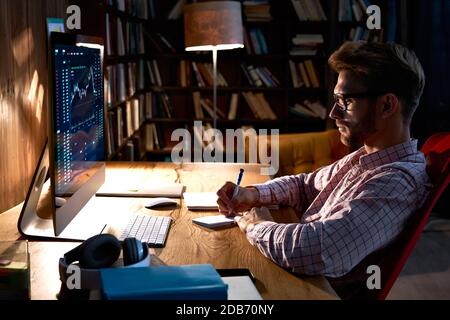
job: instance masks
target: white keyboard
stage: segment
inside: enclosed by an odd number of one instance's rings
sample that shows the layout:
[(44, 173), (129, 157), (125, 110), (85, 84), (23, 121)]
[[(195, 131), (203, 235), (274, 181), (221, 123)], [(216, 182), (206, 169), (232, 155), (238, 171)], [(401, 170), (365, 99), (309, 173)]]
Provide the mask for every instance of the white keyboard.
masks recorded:
[(127, 225), (119, 238), (120, 241), (122, 241), (126, 238), (133, 237), (141, 241), (146, 243), (150, 247), (163, 247), (165, 244), (172, 219), (169, 217), (162, 216), (140, 215), (135, 215), (131, 217)]

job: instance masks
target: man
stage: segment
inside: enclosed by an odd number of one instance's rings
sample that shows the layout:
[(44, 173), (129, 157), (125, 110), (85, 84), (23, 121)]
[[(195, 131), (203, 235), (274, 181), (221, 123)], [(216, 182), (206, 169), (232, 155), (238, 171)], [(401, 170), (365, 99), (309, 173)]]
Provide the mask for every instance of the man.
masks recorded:
[[(225, 214), (237, 213), (236, 221), (251, 243), (257, 247), (263, 254), (281, 266), (302, 274), (319, 275), (335, 278), (345, 275), (366, 256), (390, 243), (401, 231), (407, 218), (423, 203), (427, 194), (428, 177), (425, 170), (426, 166), (423, 154), (417, 151), (417, 141), (410, 138), (409, 126), (423, 90), (425, 80), (423, 70), (414, 53), (397, 44), (359, 43), (344, 43), (328, 60), (330, 67), (339, 74), (337, 83), (334, 89), (334, 105), (329, 116), (335, 120), (343, 143), (348, 146), (359, 145), (363, 147), (328, 166), (311, 173), (278, 178), (261, 185), (246, 187), (239, 187), (237, 196), (232, 197), (235, 185), (229, 181), (218, 191), (220, 211)], [(263, 206), (273, 204), (292, 206), (300, 216), (300, 223), (280, 224), (274, 222), (268, 209)]]

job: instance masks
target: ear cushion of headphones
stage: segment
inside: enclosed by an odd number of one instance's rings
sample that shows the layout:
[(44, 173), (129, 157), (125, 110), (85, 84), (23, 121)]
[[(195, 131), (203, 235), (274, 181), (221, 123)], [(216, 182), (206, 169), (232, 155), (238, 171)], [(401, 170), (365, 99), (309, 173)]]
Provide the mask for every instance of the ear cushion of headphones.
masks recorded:
[(121, 250), (120, 243), (117, 238), (112, 235), (108, 234), (100, 234), (86, 240), (80, 247), (78, 252), (79, 254), (79, 261), (80, 267), (85, 268), (95, 269), (109, 267), (117, 260), (120, 255)]
[(125, 266), (134, 264), (140, 261), (144, 258), (144, 250), (142, 242), (138, 240), (135, 238), (126, 238), (123, 242), (123, 261)]

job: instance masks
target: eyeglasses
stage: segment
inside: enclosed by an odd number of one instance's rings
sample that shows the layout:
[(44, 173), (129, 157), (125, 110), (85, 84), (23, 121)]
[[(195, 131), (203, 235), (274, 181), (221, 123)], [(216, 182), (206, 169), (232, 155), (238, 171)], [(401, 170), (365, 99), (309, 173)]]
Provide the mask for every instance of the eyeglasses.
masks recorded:
[(354, 98), (358, 98), (375, 97), (386, 93), (382, 92), (363, 92), (361, 93), (349, 93), (345, 94), (341, 93), (337, 93), (333, 95), (335, 105), (342, 111), (350, 111), (352, 110), (348, 110), (348, 107), (349, 103), (347, 99)]

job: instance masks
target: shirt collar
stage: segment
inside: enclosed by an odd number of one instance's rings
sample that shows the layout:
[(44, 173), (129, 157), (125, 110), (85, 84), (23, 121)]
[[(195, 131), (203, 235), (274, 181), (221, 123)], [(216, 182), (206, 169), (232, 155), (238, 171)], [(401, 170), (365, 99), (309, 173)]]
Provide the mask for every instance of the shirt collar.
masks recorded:
[(399, 144), (395, 145), (379, 151), (373, 153), (367, 154), (364, 147), (361, 148), (356, 152), (352, 162), (356, 162), (359, 158), (359, 163), (362, 169), (366, 170), (368, 169), (372, 169), (379, 166), (398, 161), (406, 156), (411, 155), (417, 153), (417, 139), (410, 139), (412, 140)]

